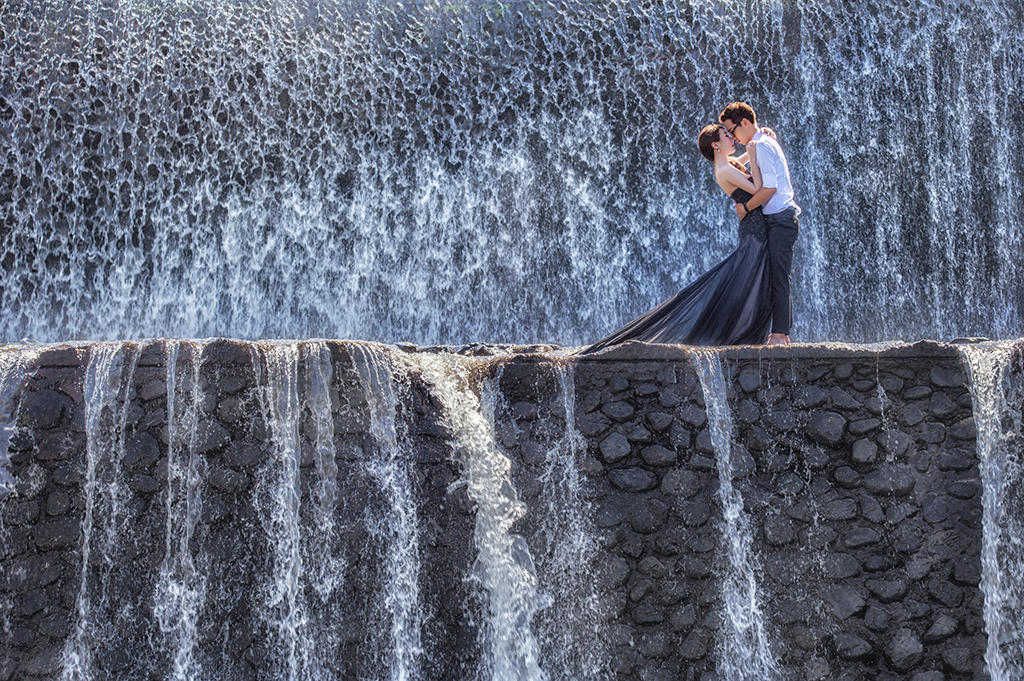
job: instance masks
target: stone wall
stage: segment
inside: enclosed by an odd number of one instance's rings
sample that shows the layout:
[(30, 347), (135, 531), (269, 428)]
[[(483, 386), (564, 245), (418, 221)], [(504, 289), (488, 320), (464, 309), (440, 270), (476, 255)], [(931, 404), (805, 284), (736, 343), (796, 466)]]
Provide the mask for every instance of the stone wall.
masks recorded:
[[(72, 666), (89, 678), (162, 678), (175, 668), (195, 678), (281, 678), (294, 669), (314, 670), (323, 678), (367, 678), (381, 669), (409, 663), (398, 648), (413, 644), (414, 664), (423, 679), (465, 679), (496, 663), (494, 597), (480, 585), (478, 510), (464, 482), (471, 453), (456, 442), (457, 421), (426, 376), (424, 357), (446, 363), (445, 354), (390, 349), (397, 403), (391, 428), (406, 464), (391, 470), (357, 358), (366, 346), (348, 343), (255, 344), (215, 341), (206, 344), (166, 343), (45, 347), (31, 356), (9, 447), (16, 492), (0, 500), (0, 679), (55, 678)], [(721, 461), (693, 354), (682, 347), (630, 345), (573, 360), (530, 350), (463, 360), (458, 369), (472, 394), (496, 393), (480, 407), (493, 427), (494, 453), (508, 457), (508, 513), (512, 561), (536, 578), (537, 611), (527, 620), (550, 678), (714, 679), (737, 660), (723, 659), (724, 640), (767, 644), (781, 679), (983, 679), (986, 640), (979, 583), (982, 504), (971, 397), (956, 347), (925, 342), (884, 348), (811, 346), (729, 350), (721, 355), (732, 436), (729, 454), (732, 487), (742, 500), (763, 635), (734, 630), (723, 605), (732, 527), (723, 517)], [(415, 600), (395, 601), (388, 586), (397, 583), (395, 488), (383, 483), (388, 471), (405, 471), (415, 503)], [(403, 640), (390, 624), (415, 622), (419, 638)]]

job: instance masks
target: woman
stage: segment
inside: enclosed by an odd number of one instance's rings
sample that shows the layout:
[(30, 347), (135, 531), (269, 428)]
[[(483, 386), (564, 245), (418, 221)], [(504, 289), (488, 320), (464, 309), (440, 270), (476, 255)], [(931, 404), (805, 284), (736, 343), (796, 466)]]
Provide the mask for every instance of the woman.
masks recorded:
[[(758, 207), (739, 222), (739, 245), (730, 255), (677, 294), (581, 352), (589, 353), (630, 340), (695, 345), (730, 345), (763, 343), (768, 334), (771, 320), (769, 264), (766, 240), (766, 224), (762, 210)], [(699, 151), (713, 164), (717, 184), (738, 204), (746, 201), (761, 187), (761, 177), (756, 161), (756, 145), (748, 145), (748, 154), (734, 159), (734, 140), (721, 124), (711, 124), (702, 129), (698, 138)], [(751, 172), (747, 173), (743, 164), (749, 155)]]

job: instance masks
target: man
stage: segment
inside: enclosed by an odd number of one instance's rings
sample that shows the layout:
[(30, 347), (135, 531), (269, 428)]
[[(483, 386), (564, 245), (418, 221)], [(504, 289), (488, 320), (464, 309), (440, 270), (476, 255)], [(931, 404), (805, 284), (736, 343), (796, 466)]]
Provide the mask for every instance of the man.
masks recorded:
[(791, 272), (793, 249), (798, 233), (800, 208), (795, 202), (786, 158), (778, 142), (759, 128), (754, 110), (745, 102), (732, 102), (721, 112), (719, 120), (734, 139), (745, 146), (757, 142), (757, 160), (762, 176), (762, 187), (744, 204), (736, 204), (737, 215), (742, 219), (750, 211), (761, 206), (768, 225), (768, 248), (771, 267), (772, 328), (767, 341), (769, 345), (790, 343), (789, 333), (792, 319), (791, 290)]

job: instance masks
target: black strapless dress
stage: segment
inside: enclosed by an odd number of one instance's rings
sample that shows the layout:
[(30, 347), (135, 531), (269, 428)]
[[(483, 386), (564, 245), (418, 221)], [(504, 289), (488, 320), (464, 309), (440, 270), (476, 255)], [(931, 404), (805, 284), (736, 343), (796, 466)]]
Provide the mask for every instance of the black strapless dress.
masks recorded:
[[(769, 257), (767, 247), (767, 223), (760, 207), (739, 222), (739, 241), (736, 249), (722, 261), (672, 297), (580, 352), (591, 353), (609, 346), (632, 340), (705, 346), (759, 344), (766, 340), (771, 322)], [(737, 188), (730, 197), (736, 202), (748, 201), (752, 194)]]

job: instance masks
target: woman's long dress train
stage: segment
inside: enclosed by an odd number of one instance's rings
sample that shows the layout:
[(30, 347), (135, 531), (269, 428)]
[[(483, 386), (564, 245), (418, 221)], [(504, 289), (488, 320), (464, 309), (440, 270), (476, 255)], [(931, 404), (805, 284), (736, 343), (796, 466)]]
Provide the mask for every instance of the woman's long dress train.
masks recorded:
[[(589, 353), (630, 340), (707, 346), (753, 344), (763, 343), (768, 335), (771, 319), (770, 264), (767, 245), (767, 226), (762, 210), (756, 209), (739, 222), (739, 241), (736, 249), (722, 261), (672, 297), (580, 352)], [(744, 202), (752, 195), (738, 188), (731, 196), (735, 202)]]

